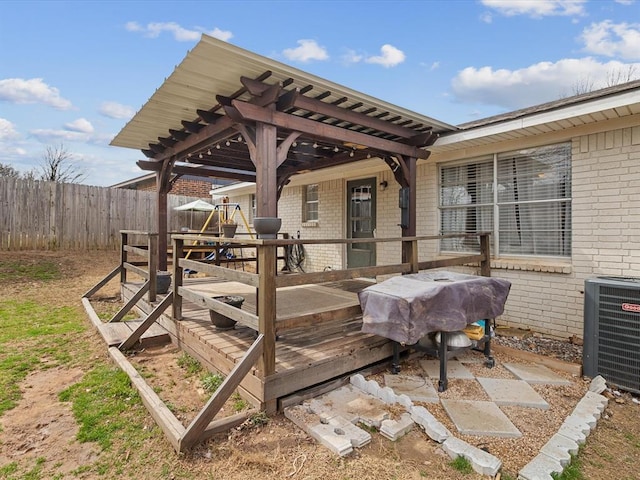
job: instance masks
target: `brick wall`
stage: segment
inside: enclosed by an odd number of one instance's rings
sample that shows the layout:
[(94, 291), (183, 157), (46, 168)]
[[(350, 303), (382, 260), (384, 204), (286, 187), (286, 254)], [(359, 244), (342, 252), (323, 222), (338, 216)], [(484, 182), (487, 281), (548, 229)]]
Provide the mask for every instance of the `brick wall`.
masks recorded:
[[(571, 260), (499, 258), (492, 261), (492, 275), (511, 281), (512, 287), (504, 314), (498, 320), (498, 324), (527, 328), (561, 338), (583, 334), (584, 280), (602, 275), (640, 276), (640, 126), (572, 137), (572, 256)], [(283, 220), (282, 231), (295, 236), (298, 230), (302, 238), (341, 238), (345, 237), (346, 221), (345, 189), (347, 178), (319, 183), (319, 222), (302, 224), (302, 186), (286, 187), (278, 205), (279, 215)], [(418, 165), (417, 198), (417, 235), (437, 235), (439, 222), (438, 201), (438, 175), (437, 157)], [(388, 181), (388, 187), (377, 191), (377, 237), (400, 237), (400, 213), (398, 207), (398, 186), (389, 171), (383, 168), (377, 175), (377, 182)], [(307, 254), (306, 271), (320, 271), (328, 267), (336, 269), (345, 268), (344, 247), (334, 245), (306, 246)], [(378, 265), (398, 263), (400, 259), (400, 244), (378, 244), (377, 261)], [(438, 242), (430, 241), (420, 243), (420, 260), (437, 258)], [(466, 269), (470, 273), (478, 273), (473, 269)]]
[[(176, 195), (182, 195), (202, 198), (205, 199), (210, 197), (210, 191), (212, 187), (211, 182), (187, 179), (178, 179), (173, 185), (169, 193)], [(156, 191), (156, 181), (154, 177), (153, 179), (148, 180), (138, 183), (135, 189), (141, 191)]]
[(493, 275), (510, 280), (512, 288), (502, 322), (512, 325), (531, 328), (557, 337), (579, 336), (583, 335), (584, 280), (602, 275), (627, 276), (640, 276), (640, 127), (632, 127), (576, 137), (572, 139), (572, 257), (570, 265), (554, 265), (550, 262), (522, 263), (494, 261)]

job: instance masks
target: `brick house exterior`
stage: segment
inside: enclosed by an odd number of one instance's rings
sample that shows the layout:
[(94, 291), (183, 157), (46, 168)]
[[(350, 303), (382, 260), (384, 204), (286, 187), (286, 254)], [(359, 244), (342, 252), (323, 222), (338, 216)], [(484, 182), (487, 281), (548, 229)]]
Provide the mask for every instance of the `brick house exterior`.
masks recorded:
[[(565, 200), (570, 206), (570, 235), (568, 255), (518, 255), (492, 251), (492, 275), (512, 281), (512, 289), (503, 315), (497, 319), (498, 324), (531, 329), (558, 338), (583, 335), (584, 280), (598, 276), (640, 276), (640, 80), (618, 88), (614, 87), (582, 96), (542, 105), (476, 122), (436, 141), (429, 160), (418, 162), (417, 199), (417, 235), (439, 235), (442, 230), (442, 171), (450, 166), (465, 165), (473, 159), (492, 159), (504, 154), (561, 144), (570, 158), (570, 193)], [(347, 184), (350, 180), (373, 177), (378, 188), (376, 202), (376, 237), (397, 237), (401, 235), (397, 185), (389, 168), (380, 159), (295, 176), (284, 190), (278, 204), (278, 214), (283, 220), (282, 233), (299, 234), (305, 239), (347, 237)], [(306, 247), (305, 271), (346, 268), (346, 255), (341, 245), (314, 245)], [(318, 184), (318, 221), (303, 222), (304, 188), (310, 184)], [(250, 210), (254, 188), (249, 183), (222, 188), (222, 192), (244, 209)], [(376, 250), (376, 265), (398, 263), (400, 246), (384, 244)], [(435, 243), (420, 249), (420, 261), (447, 256), (439, 244)], [(536, 133), (521, 135), (522, 125), (534, 125)], [(467, 143), (472, 136), (474, 145)]]

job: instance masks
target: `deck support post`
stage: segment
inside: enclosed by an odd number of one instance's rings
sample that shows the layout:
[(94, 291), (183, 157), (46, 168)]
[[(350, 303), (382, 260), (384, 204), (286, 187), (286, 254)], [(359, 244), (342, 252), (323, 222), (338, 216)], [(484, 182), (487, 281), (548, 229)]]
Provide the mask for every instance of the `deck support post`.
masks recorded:
[(264, 335), (264, 344), (259, 368), (264, 378), (275, 373), (275, 330), (276, 308), (276, 245), (259, 245), (257, 254), (258, 258), (259, 283), (257, 299), (257, 309), (259, 320), (259, 333)]
[[(402, 237), (416, 237), (416, 230), (417, 216), (416, 212), (417, 164), (417, 158), (396, 155), (397, 163), (392, 166), (393, 162), (390, 160), (386, 160), (394, 173), (395, 178), (402, 188), (408, 190), (407, 203), (401, 207), (407, 209), (406, 224), (401, 224), (402, 232)], [(411, 263), (411, 273), (418, 273), (418, 250), (417, 241), (402, 241), (402, 263)]]
[(491, 277), (491, 268), (490, 247), (489, 234), (484, 233), (480, 235), (480, 248), (483, 259), (480, 264), (480, 271), (482, 276)]
[[(182, 320), (183, 317), (182, 312), (182, 307), (183, 299), (179, 292), (180, 289), (183, 283), (183, 269), (180, 265), (180, 261), (183, 257), (184, 249), (184, 239), (174, 237), (172, 240), (173, 254), (173, 296), (172, 317), (176, 320)], [(216, 245), (216, 252), (220, 251)]]
[(157, 287), (158, 256), (158, 234), (152, 233), (148, 233), (148, 264), (149, 276), (148, 280), (149, 282), (148, 301), (151, 303), (156, 301)]
[(258, 357), (262, 352), (264, 336), (259, 335), (252, 345), (240, 361), (233, 369), (214, 393), (200, 412), (192, 421), (181, 436), (179, 440), (179, 446), (178, 451), (183, 452), (201, 441), (207, 427), (215, 416), (243, 379), (250, 371)]
[(128, 262), (128, 254), (126, 250), (126, 246), (128, 245), (128, 234), (121, 231), (121, 239), (120, 260), (120, 264), (121, 268), (120, 275), (120, 283), (122, 284), (126, 283), (127, 274), (127, 270), (124, 268), (124, 264)]

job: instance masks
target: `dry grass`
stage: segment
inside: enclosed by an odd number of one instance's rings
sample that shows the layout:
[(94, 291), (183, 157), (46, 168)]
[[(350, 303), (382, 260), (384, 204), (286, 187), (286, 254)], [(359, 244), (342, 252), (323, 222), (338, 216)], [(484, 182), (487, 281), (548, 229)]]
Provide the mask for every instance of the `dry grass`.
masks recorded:
[[(131, 448), (126, 437), (116, 437), (112, 448), (87, 458), (77, 454), (87, 449), (73, 439), (73, 431), (58, 455), (43, 464), (42, 472), (50, 472), (56, 462), (74, 463), (76, 473), (68, 476), (86, 479), (114, 477), (144, 479), (245, 479), (253, 477), (268, 479), (441, 479), (481, 479), (477, 474), (463, 474), (451, 467), (450, 460), (438, 445), (417, 428), (395, 443), (374, 434), (372, 443), (345, 458), (338, 458), (311, 439), (281, 415), (273, 416), (266, 425), (244, 425), (197, 447), (187, 455), (177, 455), (154, 424), (149, 414), (142, 408), (135, 421), (151, 433), (150, 438), (137, 448)], [(61, 273), (57, 280), (0, 280), (5, 299), (33, 299), (50, 306), (72, 306), (81, 310), (80, 296), (117, 265), (117, 252), (0, 252), (0, 261), (56, 262)], [(611, 402), (600, 425), (590, 438), (580, 457), (585, 478), (596, 480), (609, 480), (615, 471), (615, 478), (636, 479), (640, 455), (640, 407), (624, 394), (624, 403)], [(519, 468), (535, 455), (549, 432), (554, 430), (584, 390), (585, 384), (574, 378), (572, 387), (548, 390), (544, 386), (535, 388), (552, 406), (547, 412), (518, 411), (516, 407), (510, 407), (507, 413), (525, 434), (525, 438), (503, 440), (467, 437), (462, 439), (486, 448), (504, 461), (506, 475), (515, 478)], [(163, 376), (177, 353), (166, 349), (157, 354), (150, 350), (136, 359), (143, 371), (163, 380), (157, 385), (162, 396), (174, 406), (184, 421), (188, 420), (206, 399), (196, 382), (172, 367), (172, 374)], [(108, 361), (102, 341), (91, 329), (86, 321), (87, 332), (77, 336), (96, 362)], [(468, 395), (481, 396), (485, 393), (474, 385), (451, 381), (449, 391), (442, 395), (453, 398)], [(12, 474), (3, 477), (3, 468), (15, 461), (22, 472), (29, 471), (33, 466), (9, 457), (0, 444), (0, 478), (23, 478)], [(118, 287), (115, 281), (99, 294), (106, 306), (118, 295)], [(29, 416), (29, 389), (23, 389), (24, 400), (11, 415)], [(440, 407), (427, 406), (451, 431), (455, 430)], [(419, 372), (418, 365), (405, 365), (403, 373)], [(0, 420), (6, 434), (10, 417), (4, 415)], [(499, 366), (486, 376), (499, 376), (504, 374)], [(93, 365), (86, 364), (82, 370), (89, 371)], [(45, 473), (38, 478), (55, 478)], [(512, 359), (498, 358), (498, 364)], [(108, 465), (118, 465), (117, 469), (109, 469)], [(55, 415), (63, 415), (57, 407)]]

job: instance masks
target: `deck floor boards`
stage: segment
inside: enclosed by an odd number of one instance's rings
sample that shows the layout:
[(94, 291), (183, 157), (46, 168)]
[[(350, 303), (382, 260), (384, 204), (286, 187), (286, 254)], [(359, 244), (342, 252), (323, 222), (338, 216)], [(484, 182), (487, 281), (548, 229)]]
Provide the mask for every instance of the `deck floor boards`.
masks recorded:
[[(387, 339), (361, 332), (362, 320), (360, 315), (349, 320), (325, 321), (311, 327), (300, 327), (282, 331), (276, 341), (276, 373), (262, 381), (256, 366), (251, 370), (256, 379), (244, 384), (257, 399), (269, 395), (283, 396), (371, 365), (390, 358), (391, 348)], [(239, 324), (233, 330), (219, 331), (210, 323), (208, 310), (185, 300), (182, 308), (183, 320), (175, 321), (170, 318), (170, 308), (166, 311), (160, 323), (164, 325), (169, 322), (166, 329), (184, 345), (225, 374), (243, 357), (255, 339), (255, 331)], [(282, 317), (301, 316), (316, 312), (329, 311), (358, 305), (357, 292), (373, 283), (365, 279), (356, 279), (343, 282), (336, 282), (320, 285), (308, 285), (279, 289), (277, 293), (277, 316)], [(241, 295), (246, 297), (241, 309), (255, 313), (255, 289), (239, 283), (198, 278), (185, 280), (183, 286), (212, 296), (221, 295)], [(251, 391), (261, 384), (263, 391)]]

